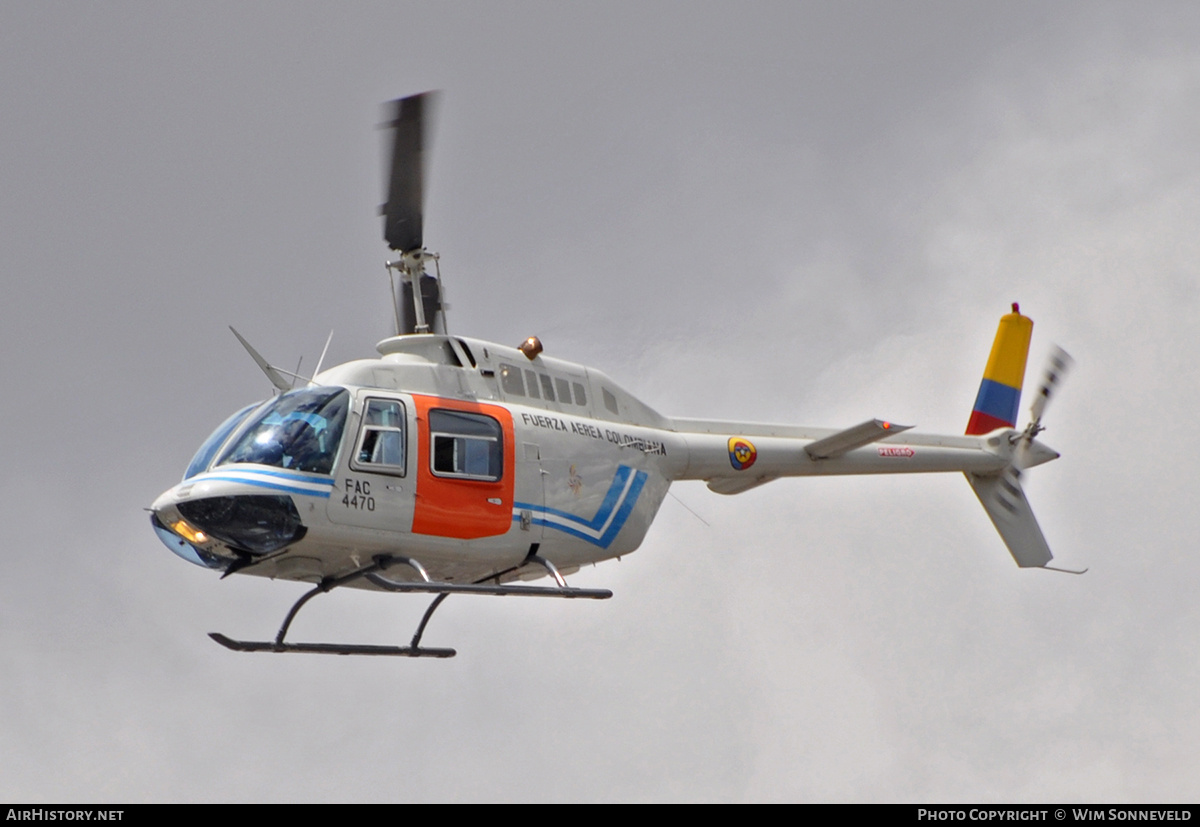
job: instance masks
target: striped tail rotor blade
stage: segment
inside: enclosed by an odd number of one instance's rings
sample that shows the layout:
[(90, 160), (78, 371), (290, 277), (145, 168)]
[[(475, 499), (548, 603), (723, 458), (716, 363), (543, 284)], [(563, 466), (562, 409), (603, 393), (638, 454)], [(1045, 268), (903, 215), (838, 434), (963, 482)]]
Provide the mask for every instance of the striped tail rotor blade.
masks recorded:
[(1074, 361), (1070, 355), (1060, 347), (1055, 345), (1047, 363), (1041, 384), (1031, 406), (1031, 416), (1034, 423), (1039, 424), (1052, 396), (1057, 392), (1059, 386), (1065, 377)]

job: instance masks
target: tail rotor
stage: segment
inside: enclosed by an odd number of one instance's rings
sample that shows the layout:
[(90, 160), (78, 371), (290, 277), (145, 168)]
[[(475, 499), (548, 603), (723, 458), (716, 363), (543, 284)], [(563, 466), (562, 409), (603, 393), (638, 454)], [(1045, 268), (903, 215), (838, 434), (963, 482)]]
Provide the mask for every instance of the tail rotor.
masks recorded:
[(1013, 461), (1017, 469), (1026, 469), (1057, 458), (1059, 454), (1035, 439), (1044, 429), (1043, 418), (1050, 400), (1055, 394), (1074, 361), (1061, 347), (1054, 346), (1046, 365), (1041, 382), (1031, 406), (1031, 420), (1016, 440), (1016, 450), (1014, 454)]
[(1074, 361), (1066, 351), (1056, 345), (1050, 355), (1037, 393), (1031, 406), (1031, 421), (1025, 430), (1025, 438), (1031, 438), (1044, 430), (1042, 418), (1052, 396), (1056, 394), (1059, 386), (1069, 371)]

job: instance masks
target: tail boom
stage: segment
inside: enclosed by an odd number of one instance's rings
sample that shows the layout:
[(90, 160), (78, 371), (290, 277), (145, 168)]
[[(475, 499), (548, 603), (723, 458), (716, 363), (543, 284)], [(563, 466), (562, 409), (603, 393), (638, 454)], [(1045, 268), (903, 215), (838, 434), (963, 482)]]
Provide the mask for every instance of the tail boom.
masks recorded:
[[(783, 477), (952, 472), (984, 474), (997, 474), (1009, 463), (1008, 457), (998, 453), (1008, 446), (1007, 440), (995, 448), (979, 437), (925, 434), (907, 432), (827, 457), (814, 457), (808, 448), (827, 444), (830, 438), (846, 432), (834, 429), (757, 426), (747, 423), (694, 420), (675, 420), (680, 454), (687, 459), (671, 477), (675, 480), (705, 480), (719, 493), (736, 493), (754, 486), (743, 483), (751, 480), (764, 482)], [(754, 456), (749, 462), (731, 460), (731, 441), (747, 446)]]

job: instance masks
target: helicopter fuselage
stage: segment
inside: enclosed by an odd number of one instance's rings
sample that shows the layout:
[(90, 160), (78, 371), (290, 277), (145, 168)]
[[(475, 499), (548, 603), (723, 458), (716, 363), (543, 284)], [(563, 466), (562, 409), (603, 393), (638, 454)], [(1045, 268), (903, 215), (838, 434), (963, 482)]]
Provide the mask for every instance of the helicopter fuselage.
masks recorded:
[[(566, 574), (585, 564), (628, 553), (640, 545), (669, 487), (686, 463), (686, 449), (664, 420), (596, 371), (544, 356), (531, 361), (514, 348), (438, 335), (408, 335), (383, 341), (380, 358), (352, 361), (320, 373), (310, 387), (246, 409), (209, 439), (185, 479), (154, 502), (156, 527), (169, 547), (201, 565), (270, 577), (314, 581), (360, 567), (377, 555), (402, 555), (419, 560), (432, 578), (448, 582), (475, 582), (493, 575), (510, 580), (534, 544)], [(337, 442), (324, 447), (324, 465), (286, 436), (291, 427)], [(284, 410), (277, 403), (306, 394), (314, 401)], [(240, 532), (230, 524), (255, 523)]]
[[(155, 529), (169, 548), (195, 563), (219, 570), (314, 582), (359, 569), (386, 554), (416, 560), (435, 581), (467, 583), (543, 576), (545, 570), (520, 567), (534, 549), (566, 575), (584, 565), (630, 553), (641, 544), (673, 480), (702, 479), (717, 493), (736, 494), (782, 476), (949, 471), (994, 474), (1010, 462), (1010, 439), (909, 434), (901, 427), (879, 422), (866, 440), (846, 430), (666, 418), (645, 405), (597, 370), (542, 355), (529, 359), (517, 348), (444, 335), (405, 335), (381, 341), (379, 358), (348, 362), (318, 374), (308, 386), (236, 413), (205, 443), (182, 481), (153, 503)], [(367, 579), (352, 585), (377, 588)]]

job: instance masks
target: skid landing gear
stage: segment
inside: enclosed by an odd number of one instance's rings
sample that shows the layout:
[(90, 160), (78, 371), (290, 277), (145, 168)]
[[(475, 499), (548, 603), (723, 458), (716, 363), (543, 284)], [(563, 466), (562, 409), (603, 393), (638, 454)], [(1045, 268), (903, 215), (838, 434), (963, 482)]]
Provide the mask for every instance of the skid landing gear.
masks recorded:
[[(231, 650), (247, 652), (293, 652), (323, 654), (445, 658), (455, 657), (456, 649), (421, 647), (420, 642), (430, 618), (450, 594), (476, 594), (500, 596), (532, 596), (595, 599), (609, 599), (613, 593), (605, 589), (570, 588), (554, 565), (537, 554), (538, 544), (533, 544), (528, 555), (521, 565), (495, 574), (474, 584), (457, 584), (432, 581), (419, 561), (406, 557), (385, 555), (377, 557), (371, 565), (345, 575), (327, 578), (301, 597), (292, 607), (273, 641), (239, 641), (219, 633), (209, 633), (213, 640)], [(435, 594), (435, 598), (426, 611), (408, 647), (364, 644), (289, 643), (284, 640), (291, 624), (298, 612), (312, 597), (363, 578), (380, 587), (393, 592)], [(557, 584), (553, 587), (487, 584), (530, 564), (536, 564), (544, 567)], [(421, 579), (417, 582), (395, 582), (382, 575), (388, 568), (397, 565), (405, 565), (417, 572)]]

